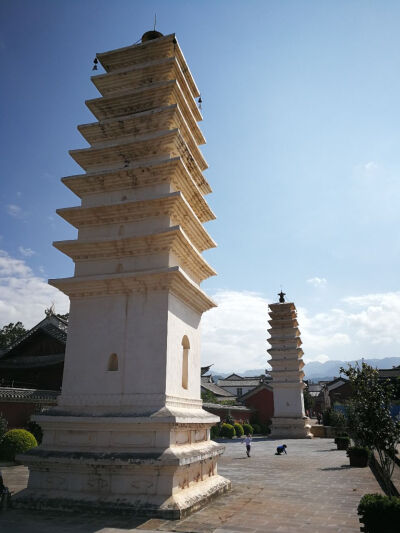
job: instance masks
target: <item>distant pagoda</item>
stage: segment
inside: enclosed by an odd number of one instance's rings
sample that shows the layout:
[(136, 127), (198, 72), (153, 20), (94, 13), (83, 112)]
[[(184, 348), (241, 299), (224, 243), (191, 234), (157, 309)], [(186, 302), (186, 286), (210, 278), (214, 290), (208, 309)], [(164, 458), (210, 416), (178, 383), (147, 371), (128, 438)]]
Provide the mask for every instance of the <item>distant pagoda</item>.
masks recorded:
[(304, 373), (301, 369), (305, 366), (302, 358), (303, 352), (301, 345), (300, 332), (298, 328), (297, 313), (294, 303), (285, 302), (284, 294), (281, 290), (279, 303), (270, 304), (270, 318), (269, 323), (271, 327), (268, 331), (270, 335), (268, 341), (271, 347), (268, 351), (271, 357), (269, 363), (272, 368), (271, 372), (274, 404), (274, 415), (272, 420), (271, 437), (284, 438), (311, 438), (309, 419), (305, 416), (303, 390), (305, 386), (303, 382)]
[(91, 78), (102, 96), (85, 102), (98, 121), (77, 127), (91, 147), (71, 151), (71, 156), (87, 173), (63, 178), (62, 182), (82, 200), (79, 207), (59, 209), (58, 214), (79, 230), (77, 240), (55, 242), (54, 246), (73, 259), (75, 267), (74, 277), (49, 281), (70, 297), (71, 303), (62, 392), (57, 409), (36, 418), (44, 430), (43, 444), (21, 458), (30, 468), (29, 489), (20, 494), (19, 502), (38, 507), (90, 506), (179, 518), (228, 488), (231, 483), (217, 474), (217, 459), (224, 447), (210, 440), (210, 427), (220, 419), (203, 410), (200, 394), (200, 321), (202, 313), (216, 305), (198, 286), (202, 281), (215, 273), (200, 253), (216, 245), (202, 225), (215, 217), (203, 197), (212, 191), (202, 173), (208, 166), (197, 146), (206, 142), (197, 124), (202, 118), (196, 100), (199, 93), (174, 34), (164, 36), (157, 32), (147, 32), (139, 44), (96, 55), (95, 70), (99, 61), (107, 72)]

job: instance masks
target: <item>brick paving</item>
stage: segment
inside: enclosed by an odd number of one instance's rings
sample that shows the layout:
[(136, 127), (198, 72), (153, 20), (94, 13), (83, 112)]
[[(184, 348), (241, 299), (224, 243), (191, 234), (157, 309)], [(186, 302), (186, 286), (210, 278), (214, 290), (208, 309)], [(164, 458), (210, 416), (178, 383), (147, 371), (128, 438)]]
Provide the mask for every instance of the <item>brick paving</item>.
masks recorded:
[[(288, 455), (274, 456), (277, 441), (270, 440), (254, 442), (252, 457), (247, 459), (242, 443), (229, 442), (219, 464), (219, 473), (232, 480), (232, 491), (220, 497), (203, 509), (181, 521), (131, 519), (124, 517), (110, 517), (9, 510), (0, 515), (0, 531), (6, 533), (127, 533), (131, 531), (173, 531), (191, 533), (297, 533), (301, 532), (320, 533), (360, 533), (356, 509), (361, 496), (368, 492), (382, 492), (369, 468), (349, 468), (345, 451), (337, 451), (332, 439), (289, 440), (285, 442), (288, 446)], [(20, 467), (2, 468), (5, 483), (13, 490), (20, 490), (26, 485), (26, 468)]]

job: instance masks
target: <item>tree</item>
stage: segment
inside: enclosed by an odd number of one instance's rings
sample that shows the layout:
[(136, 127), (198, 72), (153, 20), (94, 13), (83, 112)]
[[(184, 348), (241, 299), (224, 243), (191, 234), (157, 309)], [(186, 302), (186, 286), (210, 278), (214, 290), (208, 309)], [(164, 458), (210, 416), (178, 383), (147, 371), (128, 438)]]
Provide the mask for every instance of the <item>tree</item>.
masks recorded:
[(314, 410), (315, 406), (315, 398), (311, 396), (310, 391), (309, 393), (308, 387), (306, 387), (303, 392), (304, 402), (304, 407), (306, 411), (313, 410)]
[(14, 323), (10, 323), (2, 328), (0, 330), (0, 349), (6, 349), (17, 340), (24, 335), (27, 331), (21, 322)]
[(391, 479), (394, 467), (394, 459), (396, 448), (400, 440), (400, 422), (393, 419), (390, 414), (390, 407), (395, 394), (395, 386), (388, 380), (379, 380), (379, 371), (364, 363), (360, 366), (357, 362), (355, 366), (349, 365), (348, 369), (341, 368), (340, 371), (349, 378), (353, 391), (353, 395), (348, 407), (348, 424), (350, 432), (355, 441), (376, 451), (381, 469), (386, 492), (389, 496), (393, 496)]
[(208, 390), (205, 390), (201, 392), (201, 397), (204, 403), (218, 403), (216, 396), (212, 392)]

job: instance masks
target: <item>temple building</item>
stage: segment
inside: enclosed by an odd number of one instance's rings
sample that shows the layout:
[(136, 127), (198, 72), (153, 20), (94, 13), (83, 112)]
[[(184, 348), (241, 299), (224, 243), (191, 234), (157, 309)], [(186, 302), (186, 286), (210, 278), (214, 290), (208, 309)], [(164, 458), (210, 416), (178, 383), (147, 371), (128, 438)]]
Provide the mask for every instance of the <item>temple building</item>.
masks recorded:
[(47, 316), (0, 354), (0, 385), (12, 388), (37, 389), (57, 391), (61, 389), (68, 324), (67, 320), (61, 318), (50, 312)]
[(297, 313), (294, 303), (285, 302), (284, 294), (281, 290), (279, 303), (270, 304), (270, 318), (269, 323), (271, 327), (268, 331), (270, 335), (268, 341), (272, 348), (267, 350), (272, 358), (268, 361), (272, 368), (270, 372), (272, 379), (274, 412), (272, 420), (271, 437), (286, 438), (312, 438), (309, 421), (305, 414), (303, 392), (305, 385), (303, 381), (304, 373), (302, 369), (305, 365), (302, 359), (303, 351), (300, 347), (302, 343), (298, 326)]
[(96, 59), (106, 71), (91, 78), (102, 96), (85, 102), (98, 121), (77, 128), (91, 147), (70, 151), (71, 155), (86, 172), (62, 180), (81, 200), (81, 206), (58, 209), (58, 214), (78, 229), (77, 240), (55, 242), (55, 246), (75, 262), (74, 277), (49, 281), (70, 297), (71, 302), (62, 388), (57, 407), (36, 418), (44, 430), (43, 444), (20, 457), (30, 470), (28, 487), (18, 495), (18, 504), (36, 507), (80, 506), (126, 510), (140, 514), (180, 518), (230, 487), (230, 482), (217, 474), (217, 460), (224, 447), (210, 440), (210, 428), (219, 418), (203, 410), (200, 395), (200, 320), (203, 313), (216, 305), (202, 290), (199, 283), (216, 273), (201, 254), (216, 245), (202, 224), (215, 218), (204, 197), (212, 191), (203, 174), (207, 166), (198, 146), (206, 142), (197, 124), (202, 118), (197, 102), (199, 92), (174, 34), (165, 36), (155, 31), (144, 34), (141, 43), (99, 54)]

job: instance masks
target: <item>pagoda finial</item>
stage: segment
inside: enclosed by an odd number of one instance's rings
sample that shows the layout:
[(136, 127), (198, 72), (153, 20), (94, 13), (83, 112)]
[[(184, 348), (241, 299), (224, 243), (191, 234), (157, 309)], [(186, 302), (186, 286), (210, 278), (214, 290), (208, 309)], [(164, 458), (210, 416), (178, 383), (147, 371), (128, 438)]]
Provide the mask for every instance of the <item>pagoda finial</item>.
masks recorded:
[(285, 303), (285, 298), (283, 297), (287, 294), (285, 293), (283, 293), (282, 288), (279, 294), (278, 292), (279, 299), (279, 303)]
[(144, 42), (162, 37), (163, 35), (162, 33), (156, 30), (157, 17), (155, 12), (154, 19), (154, 23), (153, 30), (148, 31), (143, 34), (141, 40), (143, 42)]

